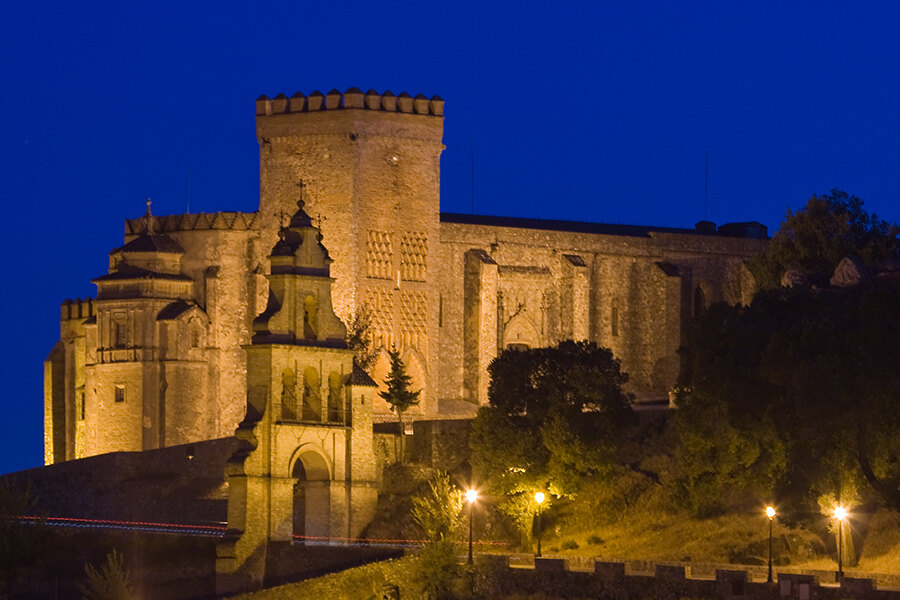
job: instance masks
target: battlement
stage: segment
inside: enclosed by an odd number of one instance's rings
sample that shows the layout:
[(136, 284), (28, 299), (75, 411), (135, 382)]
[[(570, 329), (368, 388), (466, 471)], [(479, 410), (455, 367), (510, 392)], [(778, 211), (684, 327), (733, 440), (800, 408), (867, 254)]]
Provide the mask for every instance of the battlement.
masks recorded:
[[(218, 212), (214, 213), (192, 213), (162, 216), (151, 216), (155, 223), (154, 230), (158, 233), (165, 233), (178, 231), (201, 230), (250, 230), (256, 228), (258, 213), (232, 212)], [(135, 235), (145, 232), (147, 222), (145, 217), (125, 220), (125, 235)]]
[(67, 299), (61, 304), (61, 320), (65, 321), (75, 319), (86, 319), (94, 316), (93, 307), (93, 299), (89, 297), (82, 299), (75, 298), (75, 300)]
[(444, 101), (440, 96), (434, 95), (430, 99), (420, 93), (414, 97), (403, 91), (398, 97), (388, 90), (381, 94), (371, 89), (364, 93), (356, 87), (352, 87), (342, 93), (335, 89), (325, 94), (315, 90), (308, 97), (298, 92), (289, 98), (281, 93), (271, 99), (262, 94), (256, 101), (256, 116), (265, 116), (277, 114), (325, 111), (332, 110), (359, 109), (375, 111), (404, 113), (444, 117)]

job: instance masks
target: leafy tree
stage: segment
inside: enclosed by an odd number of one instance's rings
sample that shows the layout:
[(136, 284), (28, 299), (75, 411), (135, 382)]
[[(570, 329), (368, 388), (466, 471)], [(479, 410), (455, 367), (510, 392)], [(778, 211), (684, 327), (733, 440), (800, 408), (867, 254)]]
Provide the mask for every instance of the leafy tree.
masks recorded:
[(388, 351), (390, 359), (390, 370), (387, 378), (384, 382), (387, 387), (385, 391), (379, 392), (379, 395), (391, 405), (392, 410), (396, 413), (400, 427), (400, 448), (401, 462), (403, 458), (403, 446), (404, 430), (403, 413), (412, 407), (418, 405), (421, 391), (410, 391), (411, 378), (407, 373), (399, 352), (395, 347)]
[[(680, 440), (676, 489), (679, 497), (697, 513), (713, 512), (748, 490), (791, 501), (799, 508), (813, 509), (832, 494), (847, 501), (868, 490), (876, 492), (885, 504), (900, 510), (900, 418), (892, 405), (900, 389), (900, 347), (896, 343), (900, 330), (900, 283), (891, 276), (849, 288), (828, 288), (829, 277), (843, 257), (854, 257), (867, 266), (898, 255), (898, 228), (864, 211), (860, 199), (835, 189), (829, 195), (812, 198), (797, 214), (789, 213), (766, 251), (749, 264), (763, 289), (748, 307), (713, 306), (692, 325), (683, 353), (681, 385), (691, 390), (675, 418)], [(780, 278), (788, 268), (800, 270), (814, 285), (808, 288), (780, 288)]]
[(353, 351), (356, 364), (365, 371), (369, 370), (377, 358), (377, 351), (375, 347), (372, 332), (371, 312), (366, 305), (361, 305), (351, 316), (347, 325), (346, 341), (349, 348)]
[(626, 427), (631, 421), (630, 396), (621, 389), (628, 379), (609, 350), (587, 342), (563, 341), (556, 347), (502, 352), (490, 365), (489, 406), (481, 407), (474, 421), (471, 442), (473, 465), (495, 495), (504, 497), (498, 506), (524, 531), (529, 531), (535, 506), (532, 498), (535, 491), (546, 490), (557, 496), (573, 496), (585, 481), (609, 472), (618, 459), (619, 442)]
[(894, 403), (900, 389), (900, 280), (882, 277), (872, 284), (849, 288), (781, 289), (762, 293), (747, 307), (713, 307), (693, 327), (685, 353), (683, 383), (693, 388), (676, 417), (681, 438), (679, 484), (685, 502), (699, 513), (720, 507), (742, 489), (775, 494), (800, 508), (813, 509), (830, 493), (846, 500), (858, 497), (868, 489), (878, 494), (885, 505), (900, 511), (900, 417)]
[(818, 285), (825, 285), (838, 263), (845, 257), (854, 257), (870, 266), (883, 259), (897, 257), (900, 250), (897, 238), (900, 228), (881, 219), (863, 209), (863, 201), (840, 190), (834, 189), (829, 194), (810, 198), (805, 207), (794, 213), (789, 211), (765, 252), (755, 257), (748, 263), (762, 290), (778, 288), (783, 274), (790, 269), (797, 269), (807, 274), (812, 282)]

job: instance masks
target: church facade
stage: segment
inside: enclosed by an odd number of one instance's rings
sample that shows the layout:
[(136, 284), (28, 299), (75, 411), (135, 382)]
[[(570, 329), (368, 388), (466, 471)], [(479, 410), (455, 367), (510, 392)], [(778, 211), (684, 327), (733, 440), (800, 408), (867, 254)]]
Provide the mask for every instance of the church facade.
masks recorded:
[[(388, 371), (387, 348), (398, 347), (422, 399), (412, 418), (465, 416), (487, 401), (487, 365), (503, 349), (552, 345), (563, 339), (590, 340), (612, 349), (629, 375), (638, 401), (664, 398), (675, 380), (684, 327), (697, 309), (714, 301), (747, 302), (756, 287), (743, 262), (764, 247), (767, 232), (758, 222), (716, 226), (703, 221), (694, 229), (611, 225), (441, 213), (439, 193), (444, 101), (438, 98), (351, 90), (261, 98), (256, 101), (257, 136), (260, 148), (260, 198), (258, 211), (154, 216), (126, 220), (123, 245), (111, 251), (108, 273), (96, 277), (97, 297), (62, 303), (60, 338), (45, 362), (45, 460), (47, 464), (106, 452), (142, 450), (232, 435), (246, 414), (248, 398), (248, 349), (254, 334), (254, 320), (271, 306), (269, 255), (301, 199), (330, 256), (333, 312), (346, 324), (361, 310), (370, 315), (370, 334), (380, 354), (368, 375), (380, 384)], [(353, 374), (350, 368), (333, 372), (313, 363), (295, 371), (292, 386), (321, 400), (320, 410), (308, 418), (326, 419), (329, 395)], [(325, 298), (313, 293), (295, 305), (308, 336), (319, 339), (313, 325)], [(387, 405), (377, 400), (374, 419), (390, 419)]]

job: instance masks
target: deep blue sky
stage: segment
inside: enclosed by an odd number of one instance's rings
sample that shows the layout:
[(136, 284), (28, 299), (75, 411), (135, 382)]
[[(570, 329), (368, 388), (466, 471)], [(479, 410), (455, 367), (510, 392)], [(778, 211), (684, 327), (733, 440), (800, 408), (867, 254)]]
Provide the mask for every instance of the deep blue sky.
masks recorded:
[(93, 296), (91, 278), (106, 272), (108, 251), (122, 243), (123, 218), (140, 216), (150, 195), (157, 215), (186, 211), (188, 172), (192, 173), (190, 211), (255, 210), (258, 202), (258, 151), (252, 115), (256, 96), (351, 87), (441, 95), (446, 100), (445, 151), (442, 162), (442, 209), (463, 213), (471, 211), (471, 158), (474, 150), (475, 209), (477, 213), (689, 227), (704, 217), (704, 153), (709, 152), (709, 218), (717, 222), (757, 220), (775, 229), (788, 207), (799, 208), (810, 195), (839, 187), (864, 198), (867, 208), (894, 222), (900, 218), (900, 55), (898, 3), (624, 2), (379, 2), (14, 2), (4, 4), (0, 21), (0, 136), (0, 170), (8, 264), (2, 298), (5, 339), (0, 357), (7, 384), (0, 400), (5, 426), (0, 441), (0, 473), (38, 465), (42, 462), (42, 362), (58, 336), (58, 306), (64, 298)]

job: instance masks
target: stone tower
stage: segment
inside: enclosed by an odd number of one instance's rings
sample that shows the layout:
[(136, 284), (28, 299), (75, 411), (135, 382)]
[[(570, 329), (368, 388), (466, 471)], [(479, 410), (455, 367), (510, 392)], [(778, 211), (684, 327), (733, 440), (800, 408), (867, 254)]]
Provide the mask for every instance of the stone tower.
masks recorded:
[[(376, 347), (398, 347), (416, 388), (424, 389), (419, 412), (431, 411), (436, 377), (439, 301), (436, 285), (440, 236), (439, 185), (443, 127), (443, 99), (418, 95), (366, 92), (351, 88), (342, 94), (334, 89), (326, 94), (262, 97), (257, 101), (257, 135), (260, 146), (260, 196), (261, 248), (271, 247), (285, 214), (291, 213), (298, 183), (303, 182), (308, 213), (320, 224), (325, 244), (332, 252), (336, 313), (346, 321), (358, 309), (370, 312)], [(377, 382), (387, 374), (387, 358), (384, 352), (371, 372)]]
[(148, 201), (143, 230), (138, 236), (110, 253), (109, 273), (93, 279), (99, 291), (92, 305), (92, 315), (82, 321), (81, 341), (90, 351), (82, 351), (84, 385), (76, 387), (74, 457), (114, 451), (133, 451), (180, 444), (208, 438), (214, 430), (215, 411), (206, 392), (208, 372), (206, 346), (208, 319), (205, 311), (194, 302), (192, 279), (182, 272), (182, 261), (185, 251), (174, 239), (158, 232)]
[(270, 266), (268, 306), (254, 321), (253, 342), (247, 346), (247, 391), (246, 416), (235, 432), (241, 444), (226, 467), (229, 485), (228, 532), (217, 548), (217, 592), (226, 593), (261, 587), (265, 573), (266, 549), (269, 542), (311, 538), (349, 538), (358, 536), (374, 515), (377, 492), (372, 426), (372, 402), (377, 386), (361, 369), (354, 368), (353, 354), (344, 341), (345, 327), (331, 308), (330, 258), (301, 203), (287, 226), (279, 230), (279, 238), (268, 258)]

